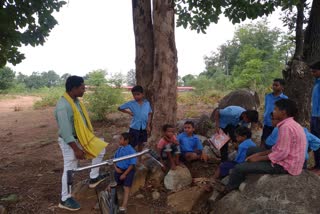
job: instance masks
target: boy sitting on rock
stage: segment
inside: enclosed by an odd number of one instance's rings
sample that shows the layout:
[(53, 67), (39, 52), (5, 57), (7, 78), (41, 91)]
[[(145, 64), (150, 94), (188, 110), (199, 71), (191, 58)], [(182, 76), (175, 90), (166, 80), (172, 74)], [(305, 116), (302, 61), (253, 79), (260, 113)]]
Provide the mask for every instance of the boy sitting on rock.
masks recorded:
[(194, 160), (198, 160), (203, 159), (201, 160), (207, 161), (208, 158), (207, 155), (202, 152), (203, 148), (202, 144), (198, 136), (194, 134), (194, 123), (191, 121), (186, 121), (184, 124), (184, 132), (178, 135), (178, 141), (180, 146), (182, 158), (187, 161), (189, 162)]

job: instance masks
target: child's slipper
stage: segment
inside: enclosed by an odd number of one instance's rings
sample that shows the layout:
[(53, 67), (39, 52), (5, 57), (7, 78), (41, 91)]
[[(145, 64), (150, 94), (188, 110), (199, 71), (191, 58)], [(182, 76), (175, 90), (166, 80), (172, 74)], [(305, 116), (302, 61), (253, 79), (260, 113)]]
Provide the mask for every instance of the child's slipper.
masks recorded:
[(126, 208), (124, 207), (119, 207), (119, 212), (122, 213), (126, 213)]

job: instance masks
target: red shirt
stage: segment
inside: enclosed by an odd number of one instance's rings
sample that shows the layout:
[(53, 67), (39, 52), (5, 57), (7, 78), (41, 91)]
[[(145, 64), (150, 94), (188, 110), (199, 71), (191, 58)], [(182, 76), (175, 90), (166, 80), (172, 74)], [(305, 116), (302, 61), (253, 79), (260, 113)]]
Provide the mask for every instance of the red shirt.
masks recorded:
[(304, 131), (302, 127), (294, 120), (292, 116), (278, 123), (279, 135), (276, 144), (272, 148), (272, 152), (268, 156), (272, 163), (275, 164), (281, 165), (289, 174), (294, 175), (299, 175), (302, 171), (303, 165), (305, 160), (306, 142), (306, 136)]
[(159, 149), (163, 149), (167, 144), (174, 144), (172, 143), (176, 142), (176, 136), (173, 136), (171, 140), (170, 138), (170, 141), (165, 140), (167, 139), (161, 138), (157, 145), (158, 150)]

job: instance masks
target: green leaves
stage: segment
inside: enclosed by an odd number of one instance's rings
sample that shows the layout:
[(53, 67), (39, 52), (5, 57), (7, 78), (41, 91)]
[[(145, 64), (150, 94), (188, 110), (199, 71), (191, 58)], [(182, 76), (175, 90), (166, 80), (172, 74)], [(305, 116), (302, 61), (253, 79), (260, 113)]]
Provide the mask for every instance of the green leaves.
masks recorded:
[(0, 21), (1, 19), (0, 28), (0, 67), (3, 67), (8, 61), (14, 65), (18, 64), (25, 58), (23, 54), (19, 52), (18, 48), (22, 45), (30, 45), (32, 46), (43, 45), (50, 32), (57, 23), (55, 19), (52, 15), (53, 12), (58, 11), (67, 2), (59, 0), (5, 0), (0, 2)]
[(272, 13), (278, 6), (285, 7), (290, 7), (298, 3), (298, 0), (267, 0), (263, 1), (259, 0), (176, 0), (176, 14), (178, 15), (177, 26), (182, 26), (186, 29), (190, 25), (190, 29), (205, 33), (205, 31), (210, 24), (211, 23), (217, 23), (219, 19), (219, 15), (224, 14), (233, 24), (238, 23), (247, 19), (255, 19), (264, 15), (268, 15)]

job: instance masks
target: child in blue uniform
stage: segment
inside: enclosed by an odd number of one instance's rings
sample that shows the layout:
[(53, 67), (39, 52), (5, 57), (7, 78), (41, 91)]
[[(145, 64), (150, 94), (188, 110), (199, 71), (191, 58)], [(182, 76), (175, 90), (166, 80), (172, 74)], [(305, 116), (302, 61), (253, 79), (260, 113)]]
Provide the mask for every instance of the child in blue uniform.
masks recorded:
[[(136, 158), (133, 158), (121, 161), (120, 161), (115, 164), (114, 163), (115, 172), (114, 176), (116, 181), (118, 185), (123, 185), (124, 189), (124, 196), (122, 205), (119, 209), (121, 210), (119, 211), (125, 211), (127, 206), (128, 199), (130, 191), (133, 181), (135, 172), (134, 168), (137, 161)], [(120, 146), (116, 152), (115, 153), (114, 158), (117, 158), (136, 153), (135, 151), (129, 143), (129, 137), (130, 137), (129, 133), (122, 133), (119, 142)]]

